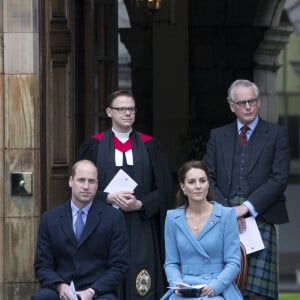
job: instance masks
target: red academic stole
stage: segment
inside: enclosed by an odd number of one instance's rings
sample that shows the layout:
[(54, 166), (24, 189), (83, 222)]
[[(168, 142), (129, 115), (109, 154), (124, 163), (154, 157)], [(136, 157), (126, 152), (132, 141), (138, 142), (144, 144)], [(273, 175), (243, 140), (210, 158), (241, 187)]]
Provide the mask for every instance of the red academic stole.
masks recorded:
[[(113, 136), (113, 140), (114, 148), (124, 153), (133, 148), (132, 144), (133, 145), (132, 141), (132, 137), (128, 137), (130, 138), (124, 143), (121, 142), (117, 137)], [(152, 137), (142, 133), (138, 133), (138, 134), (141, 139), (144, 144), (152, 139)], [(96, 134), (92, 137), (100, 141), (101, 141), (105, 133), (106, 132), (102, 132), (97, 134)]]

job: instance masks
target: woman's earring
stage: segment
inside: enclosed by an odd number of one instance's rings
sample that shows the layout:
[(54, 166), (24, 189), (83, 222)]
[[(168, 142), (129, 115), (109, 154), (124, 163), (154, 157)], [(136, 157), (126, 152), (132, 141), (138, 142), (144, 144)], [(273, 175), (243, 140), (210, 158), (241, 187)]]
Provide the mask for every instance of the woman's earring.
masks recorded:
[(186, 195), (186, 193), (187, 192), (183, 191), (183, 194)]

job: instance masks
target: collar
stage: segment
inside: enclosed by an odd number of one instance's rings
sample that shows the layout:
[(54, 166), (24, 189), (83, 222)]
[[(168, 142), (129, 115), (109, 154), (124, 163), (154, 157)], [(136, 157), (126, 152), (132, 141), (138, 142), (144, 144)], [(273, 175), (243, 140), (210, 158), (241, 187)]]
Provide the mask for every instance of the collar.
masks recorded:
[(132, 149), (133, 148), (132, 143), (133, 145), (132, 141), (132, 137), (131, 137), (124, 143), (118, 139), (118, 138), (114, 136), (113, 139), (114, 149), (118, 150), (124, 153)]
[(132, 137), (130, 135), (132, 131), (132, 129), (131, 128), (130, 132), (124, 133), (116, 132), (113, 128), (112, 130), (114, 134), (113, 139), (114, 149), (116, 149), (124, 153), (132, 149), (133, 148)]
[(132, 131), (132, 129), (130, 129), (130, 131), (125, 133), (121, 132), (117, 132), (116, 130), (112, 128), (112, 131), (117, 138), (122, 141), (128, 139)]
[[(72, 214), (73, 218), (76, 214), (77, 216), (77, 214), (80, 209), (81, 208), (78, 208), (73, 202), (71, 198), (71, 206)], [(90, 208), (91, 208), (93, 201), (91, 201), (91, 202), (81, 209), (87, 217)]]
[[(250, 123), (245, 125), (247, 125), (249, 128), (250, 133), (252, 133), (257, 125), (259, 118), (257, 115), (256, 118)], [(241, 127), (242, 127), (246, 124), (243, 124), (241, 123), (239, 119), (237, 119), (237, 129), (239, 133), (241, 129)]]

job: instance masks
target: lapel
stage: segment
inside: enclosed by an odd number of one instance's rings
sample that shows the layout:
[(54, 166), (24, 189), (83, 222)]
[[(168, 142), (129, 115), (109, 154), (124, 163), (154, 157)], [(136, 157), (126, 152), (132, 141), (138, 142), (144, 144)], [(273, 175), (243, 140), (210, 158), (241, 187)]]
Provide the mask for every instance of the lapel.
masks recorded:
[(221, 210), (222, 208), (220, 204), (214, 203), (214, 207), (212, 213), (203, 229), (201, 231), (198, 236), (194, 237), (186, 221), (185, 214), (185, 209), (178, 209), (178, 214), (176, 214), (174, 219), (176, 224), (178, 228), (186, 237), (194, 248), (203, 256), (207, 258), (210, 258), (210, 256), (203, 247), (202, 244), (203, 237), (211, 231), (216, 225), (219, 222), (221, 214)]
[(221, 147), (224, 158), (224, 163), (227, 176), (228, 179), (231, 179), (232, 168), (234, 153), (234, 149), (236, 136), (237, 132), (236, 125), (236, 121), (231, 123), (224, 127), (223, 135), (221, 143), (222, 143), (222, 147)]
[(100, 200), (94, 199), (92, 205), (89, 210), (85, 225), (82, 234), (78, 243), (78, 247), (87, 240), (89, 236), (93, 233), (95, 229), (102, 221), (101, 215), (103, 214), (102, 204)]
[(109, 183), (116, 173), (115, 160), (115, 152), (113, 144), (113, 133), (111, 129), (108, 129), (104, 134), (101, 140), (98, 145), (97, 160), (97, 165), (99, 172), (98, 176), (99, 182), (98, 190), (104, 190), (108, 183)]
[(60, 225), (64, 233), (72, 243), (75, 247), (79, 247), (92, 233), (97, 225), (102, 221), (101, 215), (103, 212), (100, 200), (94, 199), (91, 207), (88, 214), (85, 226), (79, 241), (77, 241), (73, 228), (72, 215), (70, 204), (71, 199), (65, 203), (61, 212), (60, 217)]
[(142, 197), (151, 191), (153, 187), (152, 174), (153, 169), (150, 162), (149, 154), (144, 142), (148, 141), (148, 139), (145, 140), (141, 138), (140, 134), (134, 130), (132, 130), (133, 146), (133, 159), (134, 163), (133, 167), (134, 173), (134, 179), (138, 184), (134, 192), (137, 197)]
[(198, 239), (200, 240), (201, 239), (213, 229), (219, 221), (221, 216), (222, 208), (222, 206), (215, 202), (213, 202), (214, 205), (212, 213), (204, 227), (199, 234), (197, 238)]
[(75, 247), (77, 245), (77, 241), (76, 237), (74, 233), (72, 219), (72, 215), (70, 203), (71, 200), (68, 200), (63, 206), (60, 214), (60, 218), (59, 223), (60, 221), (60, 226), (62, 229), (62, 230), (67, 237), (72, 243)]
[(146, 179), (145, 178), (143, 171), (144, 170), (143, 165), (142, 148), (143, 146), (137, 133), (134, 129), (131, 134), (133, 139), (133, 150), (132, 148), (133, 156), (133, 162), (134, 178), (135, 180), (138, 184), (135, 190), (135, 193), (140, 192), (138, 191), (142, 188), (143, 184), (142, 180)]
[(249, 173), (255, 165), (263, 150), (266, 142), (267, 142), (269, 135), (269, 127), (265, 121), (259, 118), (259, 120), (256, 127), (253, 132), (250, 139), (252, 144), (252, 150), (250, 154), (249, 165)]

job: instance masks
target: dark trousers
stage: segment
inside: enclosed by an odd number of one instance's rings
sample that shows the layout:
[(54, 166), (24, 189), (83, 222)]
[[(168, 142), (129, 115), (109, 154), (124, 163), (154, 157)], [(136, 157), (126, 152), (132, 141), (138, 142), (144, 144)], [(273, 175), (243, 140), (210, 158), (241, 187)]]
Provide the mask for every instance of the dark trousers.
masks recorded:
[[(31, 300), (60, 300), (59, 293), (53, 289), (45, 288), (38, 291), (32, 296)], [(100, 296), (95, 298), (95, 297), (92, 299), (97, 300), (117, 300), (117, 296), (111, 293), (109, 294), (102, 295)]]

